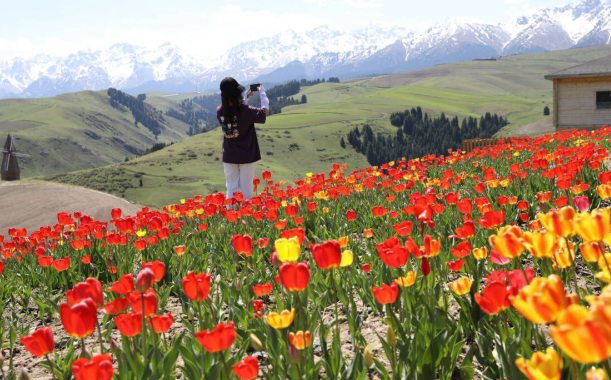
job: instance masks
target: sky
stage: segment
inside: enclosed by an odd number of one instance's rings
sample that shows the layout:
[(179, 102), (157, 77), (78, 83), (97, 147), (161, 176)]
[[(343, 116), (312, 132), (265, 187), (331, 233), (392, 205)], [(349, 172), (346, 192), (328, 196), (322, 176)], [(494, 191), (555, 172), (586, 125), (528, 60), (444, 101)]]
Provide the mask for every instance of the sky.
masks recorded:
[(399, 25), (411, 30), (421, 30), (448, 17), (485, 22), (492, 24), (504, 23), (540, 8), (553, 7), (577, 0), (253, 0), (21, 0), (0, 0), (0, 59), (46, 54), (60, 56), (86, 49), (103, 49), (115, 43), (125, 42), (152, 48), (166, 42), (176, 44), (183, 52), (204, 60), (214, 59), (236, 44), (272, 35), (289, 29), (304, 31), (322, 25), (329, 25), (345, 31), (373, 24), (385, 26)]

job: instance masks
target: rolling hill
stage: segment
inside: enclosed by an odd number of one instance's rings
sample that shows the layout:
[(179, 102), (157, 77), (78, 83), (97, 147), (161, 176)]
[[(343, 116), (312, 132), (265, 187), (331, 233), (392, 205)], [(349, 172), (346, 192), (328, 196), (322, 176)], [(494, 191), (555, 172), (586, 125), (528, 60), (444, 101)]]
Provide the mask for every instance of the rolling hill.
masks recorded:
[(118, 109), (110, 105), (106, 91), (84, 91), (39, 99), (9, 99), (0, 101), (0, 140), (4, 141), (6, 134), (11, 133), (16, 137), (16, 145), (19, 151), (30, 154), (30, 158), (23, 159), (22, 169), (24, 177), (28, 177), (53, 174), (108, 165), (122, 161), (127, 157), (134, 157), (157, 142), (173, 142), (187, 138), (188, 124), (164, 115), (166, 122), (157, 138), (146, 128), (142, 125), (135, 126), (133, 114), (128, 109)]
[[(258, 133), (263, 157), (257, 171), (271, 170), (276, 178), (291, 180), (302, 177), (306, 171), (327, 171), (333, 162), (348, 163), (352, 169), (367, 166), (366, 158), (349, 147), (341, 149), (339, 142), (353, 126), (368, 123), (379, 133), (392, 133), (396, 130), (389, 122), (389, 113), (417, 106), (431, 114), (444, 113), (461, 117), (478, 116), (486, 112), (498, 113), (508, 117), (510, 124), (498, 134), (502, 136), (522, 133), (544, 133), (549, 125), (542, 113), (543, 107), (551, 104), (551, 83), (542, 78), (544, 74), (611, 54), (611, 46), (598, 46), (570, 50), (512, 56), (492, 61), (473, 61), (442, 65), (420, 71), (357, 79), (341, 83), (326, 83), (304, 88), (297, 96), (306, 95), (309, 103), (285, 108), (281, 114), (271, 116)], [(224, 190), (224, 178), (221, 162), (221, 133), (217, 130), (186, 139), (160, 151), (121, 164), (49, 177), (45, 179), (85, 186), (119, 195), (142, 204), (160, 207), (184, 197)], [(183, 98), (189, 94), (181, 94), (177, 97)]]

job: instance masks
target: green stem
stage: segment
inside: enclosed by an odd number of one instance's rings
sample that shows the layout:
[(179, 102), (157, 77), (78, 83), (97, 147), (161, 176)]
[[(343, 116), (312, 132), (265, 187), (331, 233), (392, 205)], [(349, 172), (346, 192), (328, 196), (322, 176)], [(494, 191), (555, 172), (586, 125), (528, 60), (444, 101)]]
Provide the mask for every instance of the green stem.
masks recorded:
[(230, 380), (230, 375), (225, 357), (225, 353), (224, 351), (220, 353), (226, 378), (226, 380)]
[(571, 379), (576, 380), (580, 380), (580, 377), (579, 370), (576, 363), (573, 359), (569, 358), (570, 367)]
[(101, 328), (98, 320), (96, 318), (96, 325), (99, 338), (100, 351), (100, 355), (104, 353), (104, 350), (102, 338)]
[[(334, 274), (335, 273), (332, 269), (331, 273), (331, 277), (333, 285), (335, 298), (335, 313), (336, 333), (339, 341), (340, 336), (339, 315), (338, 307), (339, 301), (338, 293), (337, 289), (337, 285)], [(340, 346), (340, 351), (341, 349), (341, 344)]]
[(145, 306), (144, 293), (141, 292), (142, 317), (142, 355), (143, 361), (144, 363), (146, 359), (147, 345), (147, 329), (145, 313)]
[(53, 379), (57, 380), (57, 376), (56, 376), (53, 364), (51, 360), (50, 359), (48, 354), (45, 355), (45, 356), (51, 370), (51, 371), (53, 378)]

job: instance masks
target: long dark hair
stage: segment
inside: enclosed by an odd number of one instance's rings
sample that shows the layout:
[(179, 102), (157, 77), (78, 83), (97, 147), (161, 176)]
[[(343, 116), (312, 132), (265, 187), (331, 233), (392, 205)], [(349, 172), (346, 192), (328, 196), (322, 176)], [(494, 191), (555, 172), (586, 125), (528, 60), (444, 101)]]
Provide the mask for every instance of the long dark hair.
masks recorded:
[(226, 123), (232, 124), (234, 116), (234, 111), (239, 109), (239, 107), (242, 103), (242, 92), (244, 88), (238, 84), (236, 80), (230, 77), (224, 79), (221, 83), (220, 87), (221, 91), (221, 106)]

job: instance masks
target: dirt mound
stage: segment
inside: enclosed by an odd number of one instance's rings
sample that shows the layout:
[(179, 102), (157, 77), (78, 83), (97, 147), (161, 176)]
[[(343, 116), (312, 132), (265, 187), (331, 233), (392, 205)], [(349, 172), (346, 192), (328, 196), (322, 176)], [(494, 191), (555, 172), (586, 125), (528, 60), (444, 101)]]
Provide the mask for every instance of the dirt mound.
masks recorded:
[(92, 216), (95, 220), (106, 221), (110, 220), (110, 212), (112, 208), (121, 208), (124, 215), (133, 215), (142, 208), (125, 200), (112, 195), (80, 187), (68, 186), (52, 183), (0, 182), (0, 234), (6, 234), (8, 229), (12, 227), (19, 228), (27, 228), (28, 232), (32, 232), (43, 226), (54, 225), (57, 221), (57, 213), (63, 211), (71, 213), (79, 210), (84, 214)]

